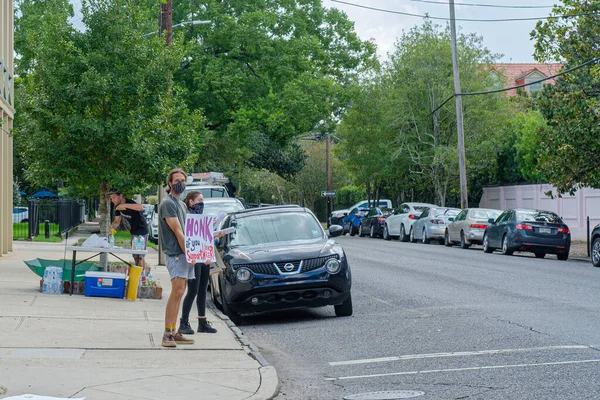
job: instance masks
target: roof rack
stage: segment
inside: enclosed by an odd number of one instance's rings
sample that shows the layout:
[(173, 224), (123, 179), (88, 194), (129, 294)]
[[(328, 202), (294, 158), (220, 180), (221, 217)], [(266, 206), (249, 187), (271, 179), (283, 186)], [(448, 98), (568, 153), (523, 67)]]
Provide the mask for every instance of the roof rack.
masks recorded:
[(303, 209), (305, 208), (295, 204), (289, 204), (287, 205), (274, 205), (266, 207), (258, 207), (250, 208), (238, 211), (233, 214), (237, 214), (236, 215), (248, 213), (257, 212), (267, 211), (269, 210), (278, 209), (295, 208)]
[(190, 183), (190, 185), (197, 184), (213, 184), (224, 185), (229, 183), (229, 178), (226, 178), (223, 173), (219, 172), (203, 172), (201, 173), (192, 173), (191, 176), (193, 178), (193, 182)]

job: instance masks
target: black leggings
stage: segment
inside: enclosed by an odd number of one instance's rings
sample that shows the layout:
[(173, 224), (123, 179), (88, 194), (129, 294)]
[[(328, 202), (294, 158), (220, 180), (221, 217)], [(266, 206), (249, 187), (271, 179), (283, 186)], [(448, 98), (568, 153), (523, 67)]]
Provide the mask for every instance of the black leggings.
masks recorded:
[(189, 321), (189, 315), (195, 298), (197, 298), (198, 317), (205, 317), (206, 303), (207, 291), (210, 268), (210, 265), (197, 263), (194, 267), (195, 276), (196, 278), (188, 281), (187, 293), (183, 301), (182, 312), (182, 321), (186, 322)]

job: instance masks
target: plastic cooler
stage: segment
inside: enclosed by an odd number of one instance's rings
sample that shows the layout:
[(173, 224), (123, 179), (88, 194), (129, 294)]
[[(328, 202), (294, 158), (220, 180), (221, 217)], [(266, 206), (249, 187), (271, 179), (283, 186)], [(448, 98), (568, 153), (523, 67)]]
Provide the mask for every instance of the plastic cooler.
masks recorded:
[(124, 298), (125, 293), (125, 289), (126, 275), (123, 273), (116, 273), (97, 271), (86, 271), (85, 276), (85, 296)]

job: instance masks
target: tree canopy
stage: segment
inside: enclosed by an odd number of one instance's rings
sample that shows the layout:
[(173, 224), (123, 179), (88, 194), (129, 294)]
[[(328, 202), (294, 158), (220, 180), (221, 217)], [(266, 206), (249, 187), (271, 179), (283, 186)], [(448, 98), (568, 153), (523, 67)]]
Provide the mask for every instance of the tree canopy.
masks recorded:
[[(597, 156), (600, 151), (600, 142), (598, 138), (600, 131), (600, 67), (597, 62), (557, 78), (555, 85), (545, 85), (537, 105), (548, 124), (539, 134), (540, 145), (538, 170), (556, 187), (559, 194), (573, 192), (580, 187), (587, 186), (600, 189), (600, 163)], [(552, 16), (567, 16), (563, 18), (550, 18), (544, 22), (539, 22), (531, 35), (535, 42), (535, 59), (540, 62), (558, 61), (564, 63), (564, 70), (578, 66), (596, 58), (600, 55), (600, 1), (596, 0), (585, 1), (563, 0), (561, 4), (556, 5), (552, 11)]]
[[(398, 40), (396, 48), (379, 79), (363, 86), (362, 97), (357, 101), (340, 128), (343, 150), (342, 159), (348, 163), (363, 183), (383, 181), (394, 191), (420, 193), (420, 200), (434, 201), (443, 205), (452, 189), (458, 187), (458, 163), (455, 110), (452, 101), (439, 108), (453, 93), (453, 82), (449, 31), (426, 21), (423, 25), (412, 29)], [(511, 115), (510, 105), (504, 94), (463, 98), (465, 141), (468, 170), (473, 177), (495, 169), (495, 147), (502, 139), (507, 129), (506, 121)], [(482, 45), (480, 36), (460, 34), (458, 38), (458, 49), (462, 91), (467, 92), (486, 90), (494, 86), (487, 66), (497, 57)]]
[(242, 165), (258, 168), (264, 168), (288, 177), (302, 169), (305, 159), (302, 151), (292, 139), (313, 130), (323, 120), (327, 121), (343, 113), (351, 99), (352, 87), (357, 81), (360, 73), (376, 67), (375, 47), (372, 43), (360, 40), (354, 31), (353, 23), (340, 10), (323, 8), (320, 0), (242, 0), (222, 2), (214, 0), (192, 3), (183, 0), (174, 2), (174, 23), (189, 20), (207, 20), (210, 24), (194, 26), (184, 30), (188, 44), (185, 63), (176, 76), (176, 81), (187, 90), (185, 98), (190, 109), (203, 109), (213, 143), (204, 150), (200, 165)]

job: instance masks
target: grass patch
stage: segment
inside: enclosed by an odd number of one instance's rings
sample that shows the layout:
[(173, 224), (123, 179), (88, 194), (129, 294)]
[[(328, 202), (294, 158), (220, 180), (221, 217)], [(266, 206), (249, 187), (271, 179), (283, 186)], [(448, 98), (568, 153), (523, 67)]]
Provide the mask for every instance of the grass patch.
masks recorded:
[[(49, 226), (50, 238), (44, 238), (45, 227), (45, 223), (39, 223), (39, 235), (32, 239), (36, 242), (51, 242), (53, 243), (62, 241), (62, 238), (59, 233), (59, 225), (55, 223), (50, 223)], [(29, 235), (29, 224), (26, 222), (22, 223), (13, 223), (13, 240), (30, 240)]]

